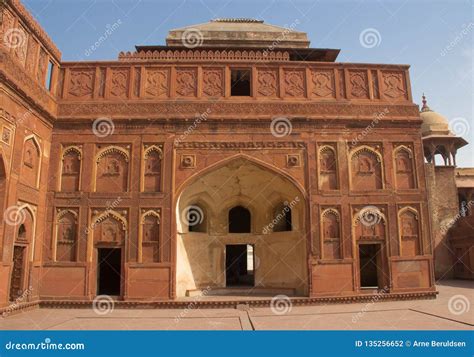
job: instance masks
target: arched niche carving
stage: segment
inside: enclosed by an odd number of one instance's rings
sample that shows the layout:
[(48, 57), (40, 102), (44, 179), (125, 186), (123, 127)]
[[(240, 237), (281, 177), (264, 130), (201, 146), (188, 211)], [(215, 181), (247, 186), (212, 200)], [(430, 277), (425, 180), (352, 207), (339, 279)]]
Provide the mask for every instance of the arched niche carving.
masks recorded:
[(208, 211), (205, 205), (202, 204), (202, 202), (196, 202), (186, 207), (182, 213), (182, 219), (186, 224), (188, 228), (188, 232), (193, 232), (204, 233), (208, 232)]
[(352, 190), (361, 191), (368, 191), (382, 189), (384, 188), (383, 166), (383, 162), (381, 154), (369, 146), (363, 145), (352, 150), (350, 154), (350, 182)]
[(337, 166), (337, 154), (336, 150), (333, 146), (325, 145), (320, 148), (318, 152), (319, 182), (319, 188), (322, 190), (337, 190), (339, 187), (338, 181)]
[(339, 211), (335, 208), (325, 208), (321, 213), (321, 235), (320, 233), (322, 244), (322, 259), (341, 259), (342, 255), (341, 238), (341, 228), (340, 224), (341, 220)]
[(386, 228), (387, 220), (385, 215), (382, 210), (374, 206), (368, 206), (356, 211), (353, 217), (353, 233), (355, 237), (356, 241), (359, 240), (371, 241), (372, 240), (385, 240), (386, 236)]
[(292, 231), (292, 225), (293, 227), (292, 218), (292, 209), (288, 203), (289, 202), (279, 202), (273, 209), (273, 222), (275, 222), (273, 228), (273, 232), (279, 232)]
[(163, 151), (161, 146), (155, 145), (151, 145), (144, 148), (143, 157), (143, 164), (142, 187), (142, 191), (147, 192), (161, 192), (162, 170)]
[(251, 213), (249, 209), (240, 205), (238, 205), (231, 208), (228, 213), (228, 229), (229, 233), (251, 233)]
[(28, 245), (29, 255), (30, 261), (33, 261), (36, 241), (36, 207), (29, 204), (23, 204), (19, 203), (17, 206), (18, 215), (21, 219), (21, 223), (17, 226), (17, 230), (15, 238), (15, 242), (20, 244), (24, 244)]
[(396, 187), (399, 189), (411, 189), (416, 188), (415, 172), (414, 168), (413, 157), (413, 153), (411, 149), (404, 145), (399, 145), (394, 151), (394, 164), (396, 183)]
[(28, 185), (35, 188), (39, 186), (40, 173), (41, 163), (41, 147), (38, 140), (35, 135), (31, 135), (26, 137), (24, 141), (24, 145), (21, 176), (22, 180)]
[(63, 149), (62, 157), (61, 176), (61, 185), (60, 189), (64, 192), (77, 192), (80, 188), (81, 165), (82, 155), (82, 151), (80, 147), (76, 146), (68, 146)]
[(62, 209), (58, 211), (56, 218), (56, 245), (53, 249), (53, 261), (59, 261), (72, 262), (76, 261), (77, 238), (78, 228), (77, 230), (78, 218), (78, 214), (76, 210), (70, 209)]
[(95, 192), (128, 192), (129, 163), (129, 153), (123, 148), (116, 146), (109, 146), (99, 151), (96, 157), (96, 159)]
[(98, 214), (93, 218), (91, 227), (93, 234), (93, 242), (107, 243), (111, 244), (118, 245), (124, 244), (127, 235), (128, 227), (127, 219), (119, 213), (113, 210), (107, 210), (99, 214)]
[(398, 229), (399, 233), (400, 255), (403, 256), (413, 256), (420, 255), (420, 233), (419, 216), (418, 212), (415, 208), (407, 206), (399, 210), (398, 215)]
[(141, 216), (140, 224), (139, 258), (139, 263), (149, 263), (161, 261), (160, 257), (161, 241), (161, 212), (157, 209), (151, 209), (147, 210), (143, 210)]

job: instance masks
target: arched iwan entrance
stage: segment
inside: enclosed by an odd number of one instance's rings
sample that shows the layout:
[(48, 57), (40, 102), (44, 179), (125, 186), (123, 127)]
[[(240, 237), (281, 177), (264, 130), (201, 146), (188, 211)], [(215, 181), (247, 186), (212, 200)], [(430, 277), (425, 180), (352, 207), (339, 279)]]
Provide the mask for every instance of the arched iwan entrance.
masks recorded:
[(219, 289), (237, 286), (260, 289), (268, 289), (273, 292), (293, 292), (297, 295), (306, 295), (308, 291), (307, 246), (305, 223), (306, 204), (304, 194), (291, 180), (280, 173), (244, 157), (237, 157), (212, 167), (189, 181), (179, 195), (176, 206), (177, 228), (177, 250), (176, 291), (177, 297), (185, 296), (187, 292), (199, 289)]

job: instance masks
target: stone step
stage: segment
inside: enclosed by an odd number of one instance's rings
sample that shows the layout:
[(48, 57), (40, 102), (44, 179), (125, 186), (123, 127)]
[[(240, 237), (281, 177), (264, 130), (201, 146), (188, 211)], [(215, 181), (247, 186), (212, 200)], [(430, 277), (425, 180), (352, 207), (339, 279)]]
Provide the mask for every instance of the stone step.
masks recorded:
[(268, 288), (258, 287), (253, 288), (251, 287), (229, 287), (225, 288), (221, 287), (215, 287), (217, 288), (187, 290), (186, 296), (190, 297), (201, 296), (251, 296), (274, 296), (278, 295), (295, 296), (295, 289), (291, 288), (287, 288), (269, 287)]

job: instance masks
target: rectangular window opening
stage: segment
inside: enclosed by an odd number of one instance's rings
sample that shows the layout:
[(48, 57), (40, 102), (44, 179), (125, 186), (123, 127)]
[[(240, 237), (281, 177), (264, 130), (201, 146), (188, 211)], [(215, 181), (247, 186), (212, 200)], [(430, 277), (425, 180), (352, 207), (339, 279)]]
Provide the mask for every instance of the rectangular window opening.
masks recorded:
[(52, 87), (52, 81), (53, 69), (54, 65), (53, 62), (49, 61), (47, 70), (47, 74), (45, 86), (48, 91), (51, 91)]
[(251, 96), (251, 70), (247, 69), (232, 69), (231, 72), (231, 96)]

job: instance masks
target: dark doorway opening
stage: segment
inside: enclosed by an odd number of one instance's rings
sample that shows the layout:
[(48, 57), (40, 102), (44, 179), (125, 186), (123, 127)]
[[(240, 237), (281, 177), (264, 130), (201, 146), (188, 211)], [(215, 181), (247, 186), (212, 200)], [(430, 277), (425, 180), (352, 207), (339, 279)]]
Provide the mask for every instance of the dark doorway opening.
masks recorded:
[(121, 260), (122, 260), (120, 248), (98, 248), (98, 289), (97, 291), (98, 295), (102, 295), (121, 296)]
[(359, 256), (360, 278), (360, 288), (380, 288), (379, 280), (380, 282), (379, 271), (381, 271), (381, 254), (382, 244), (359, 244)]
[(25, 246), (16, 246), (15, 244), (13, 252), (13, 266), (11, 275), (10, 290), (10, 301), (14, 301), (21, 297), (23, 293), (22, 289), (23, 285), (24, 270), (25, 260)]
[(254, 270), (254, 247), (251, 245), (240, 244), (238, 245), (226, 245), (226, 286), (254, 286), (254, 281), (255, 277)]
[(229, 233), (251, 233), (251, 215), (249, 210), (241, 206), (236, 206), (229, 211), (228, 219), (229, 227)]
[(250, 82), (251, 74), (251, 70), (233, 69), (231, 72), (231, 96), (251, 96), (251, 80)]

